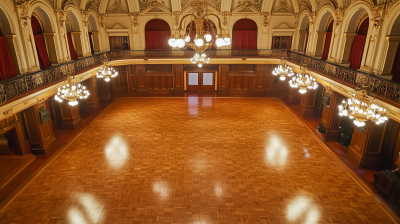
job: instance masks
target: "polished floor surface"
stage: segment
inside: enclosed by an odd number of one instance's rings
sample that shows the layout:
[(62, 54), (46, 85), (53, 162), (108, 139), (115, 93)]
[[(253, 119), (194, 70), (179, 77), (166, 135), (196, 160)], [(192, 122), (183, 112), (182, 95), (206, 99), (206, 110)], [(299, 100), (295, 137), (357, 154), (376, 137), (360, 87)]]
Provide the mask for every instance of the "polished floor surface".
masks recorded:
[(386, 223), (393, 223), (373, 199), (311, 134), (305, 125), (299, 122), (279, 100), (271, 98), (194, 98), (121, 98), (108, 108), (68, 147), (41, 172), (0, 214), (0, 223), (205, 223)]

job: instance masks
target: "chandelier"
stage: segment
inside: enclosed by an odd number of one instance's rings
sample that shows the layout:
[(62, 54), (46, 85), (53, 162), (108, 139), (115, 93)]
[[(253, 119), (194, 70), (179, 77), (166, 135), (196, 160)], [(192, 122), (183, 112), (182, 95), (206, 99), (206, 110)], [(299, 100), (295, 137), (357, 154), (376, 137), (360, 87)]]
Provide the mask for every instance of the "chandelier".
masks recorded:
[[(191, 59), (192, 63), (196, 63), (196, 58), (204, 58), (205, 61), (207, 56), (203, 52), (213, 46), (217, 48), (231, 44), (231, 40), (228, 33), (222, 38), (222, 34), (218, 35), (215, 27), (212, 22), (208, 18), (208, 16), (214, 16), (218, 19), (219, 27), (222, 33), (222, 28), (220, 19), (215, 14), (207, 12), (207, 0), (194, 0), (191, 4), (193, 12), (184, 16), (181, 20), (179, 27), (175, 35), (171, 35), (170, 39), (168, 40), (168, 44), (173, 47), (183, 48), (186, 47), (194, 49), (196, 52), (195, 56)], [(193, 40), (190, 35), (192, 31), (192, 25), (186, 30), (184, 35), (181, 34), (182, 28), (182, 21), (187, 17), (192, 17), (195, 25), (196, 34)], [(203, 64), (199, 62), (199, 68)], [(206, 28), (204, 28), (204, 24), (206, 24)], [(208, 57), (206, 61), (209, 61)]]
[(86, 87), (80, 84), (76, 84), (75, 78), (68, 74), (67, 79), (67, 84), (62, 87), (63, 88), (58, 88), (58, 92), (55, 96), (55, 100), (59, 101), (60, 103), (64, 100), (69, 100), (68, 104), (72, 106), (74, 106), (78, 104), (77, 98), (78, 99), (86, 99), (90, 94), (88, 90), (86, 90)]
[(201, 55), (198, 53), (196, 53), (193, 58), (190, 59), (191, 62), (195, 64), (197, 63), (198, 65), (198, 67), (202, 67), (203, 64), (211, 62), (209, 58), (206, 58), (206, 54), (204, 53), (201, 54)]
[(114, 68), (110, 67), (107, 57), (105, 57), (105, 59), (103, 61), (103, 65), (100, 69), (96, 75), (97, 78), (104, 78), (105, 81), (108, 82), (110, 81), (110, 78), (113, 78), (117, 76), (118, 74), (119, 73), (115, 71)]
[(306, 93), (307, 91), (307, 89), (316, 89), (318, 86), (314, 78), (309, 74), (308, 74), (306, 66), (305, 65), (301, 67), (300, 73), (299, 73), (289, 81), (290, 86), (293, 88), (299, 88), (299, 92), (302, 94)]
[(347, 116), (351, 119), (354, 119), (354, 124), (359, 127), (363, 126), (367, 123), (364, 122), (371, 121), (377, 124), (384, 123), (388, 119), (386, 116), (386, 109), (383, 108), (375, 104), (375, 98), (371, 99), (368, 99), (368, 93), (367, 86), (363, 84), (362, 88), (358, 87), (356, 90), (356, 94), (353, 94), (351, 99), (348, 99), (347, 102), (344, 100), (342, 101), (342, 105), (339, 105), (339, 116)]
[(278, 75), (280, 76), (280, 80), (285, 80), (286, 78), (286, 76), (288, 76), (290, 77), (294, 75), (293, 71), (292, 71), (291, 67), (290, 67), (286, 64), (286, 60), (282, 58), (281, 63), (278, 67), (274, 69), (273, 74), (273, 75), (277, 76)]

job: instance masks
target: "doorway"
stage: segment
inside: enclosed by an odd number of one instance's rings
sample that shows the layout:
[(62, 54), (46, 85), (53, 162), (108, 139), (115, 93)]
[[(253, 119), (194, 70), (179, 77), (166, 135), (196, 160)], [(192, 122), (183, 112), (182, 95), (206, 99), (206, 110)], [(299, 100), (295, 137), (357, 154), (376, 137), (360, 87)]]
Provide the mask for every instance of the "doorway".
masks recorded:
[(211, 92), (215, 91), (215, 81), (214, 83), (215, 77), (214, 78), (215, 72), (188, 72), (187, 79), (187, 91), (190, 92)]

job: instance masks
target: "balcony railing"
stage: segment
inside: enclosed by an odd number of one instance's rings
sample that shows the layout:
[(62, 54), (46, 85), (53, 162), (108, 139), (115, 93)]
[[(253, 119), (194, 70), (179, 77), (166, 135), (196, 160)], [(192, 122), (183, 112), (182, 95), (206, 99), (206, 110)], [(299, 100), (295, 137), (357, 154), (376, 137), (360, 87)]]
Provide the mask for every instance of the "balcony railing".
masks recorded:
[[(123, 51), (107, 52), (80, 59), (79, 60), (63, 64), (44, 70), (30, 74), (20, 76), (0, 82), (0, 106), (17, 98), (58, 82), (64, 80), (67, 72), (76, 75), (93, 68), (102, 65), (102, 59), (106, 56), (110, 60), (158, 58), (192, 58), (195, 52), (188, 50), (153, 50), (139, 51), (134, 50), (130, 51)], [(206, 52), (207, 56), (211, 58), (240, 58), (244, 57), (255, 58), (275, 58), (279, 59), (286, 55), (290, 62), (300, 65), (307, 64), (308, 69), (346, 85), (353, 87), (360, 82), (367, 81), (370, 83), (374, 83), (377, 90), (376, 95), (382, 99), (399, 105), (400, 84), (371, 75), (324, 61), (320, 60), (294, 52), (283, 50), (211, 50)]]
[(374, 93), (376, 97), (380, 99), (388, 102), (394, 104), (400, 105), (399, 96), (400, 98), (400, 83), (395, 82), (372, 75), (368, 74), (352, 69), (348, 68), (335, 64), (291, 51), (288, 51), (287, 57), (289, 61), (298, 65), (306, 64), (308, 69), (312, 71), (320, 74), (336, 81), (345, 85), (355, 88), (358, 83), (367, 83), (371, 86), (374, 86)]

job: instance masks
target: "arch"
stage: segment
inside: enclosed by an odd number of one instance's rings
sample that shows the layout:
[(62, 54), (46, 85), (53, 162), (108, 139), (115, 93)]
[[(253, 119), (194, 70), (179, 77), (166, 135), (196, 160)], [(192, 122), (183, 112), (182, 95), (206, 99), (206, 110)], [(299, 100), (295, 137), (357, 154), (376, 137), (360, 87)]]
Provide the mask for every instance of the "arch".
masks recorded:
[(0, 7), (0, 19), (1, 29), (3, 34), (9, 34), (13, 33), (12, 26), (11, 28), (9, 20), (6, 15)]
[(327, 27), (331, 21), (336, 19), (335, 16), (334, 12), (330, 6), (326, 6), (322, 8), (321, 11), (326, 11), (323, 13), (318, 14), (318, 16), (316, 20), (316, 27), (318, 28), (317, 31), (324, 32), (322, 31), (327, 31)]
[(46, 22), (43, 17), (37, 18), (40, 15), (36, 15), (32, 14), (31, 19), (31, 27), (33, 34), (37, 53), (40, 67), (42, 69), (46, 69), (50, 67), (51, 67), (50, 56), (49, 58), (48, 52), (48, 48), (49, 48), (46, 44), (45, 38), (43, 34), (44, 27), (46, 27), (45, 22)]
[(247, 19), (240, 19), (236, 21), (233, 25), (232, 30), (232, 49), (257, 49), (257, 35), (258, 27), (255, 21), (245, 18)]
[(168, 41), (171, 35), (171, 30), (169, 25), (165, 20), (159, 19), (152, 19), (148, 21), (147, 22), (145, 26), (145, 42), (146, 50), (165, 49), (171, 49), (171, 46), (169, 46)]
[(0, 54), (2, 58), (0, 61), (0, 81), (15, 77), (17, 75), (15, 63), (12, 56), (12, 53), (16, 53), (11, 51), (9, 45), (7, 38), (3, 35), (6, 33), (10, 34), (11, 32), (11, 27), (10, 25), (7, 17), (1, 8), (0, 9)]
[(306, 31), (304, 30), (308, 30), (309, 20), (309, 18), (308, 13), (306, 16), (305, 14), (301, 21), (299, 30)]
[[(67, 30), (67, 43), (68, 41), (67, 48), (68, 48), (70, 52), (70, 56), (71, 60), (75, 60), (79, 58), (77, 57), (82, 57), (86, 56), (84, 49), (85, 44), (86, 42), (89, 46), (90, 45), (88, 37), (87, 40), (84, 34), (83, 36), (83, 24), (81, 18), (81, 14), (75, 6), (69, 5), (68, 5), (65, 10), (67, 10), (66, 19), (70, 25), (70, 26), (72, 30)], [(89, 22), (91, 21), (88, 18)]]
[(88, 19), (91, 26), (91, 31), (94, 32), (98, 32), (99, 30), (98, 31), (98, 26), (96, 21), (93, 15), (91, 14), (90, 13)]
[(90, 29), (88, 33), (89, 38), (89, 42), (92, 54), (93, 54), (96, 52), (101, 52), (100, 41), (100, 35), (96, 18), (97, 18), (94, 12), (92, 11), (89, 12), (88, 20), (88, 24), (90, 24), (91, 31)]
[(68, 11), (70, 12), (67, 12), (67, 19), (71, 27), (73, 32), (77, 32), (81, 31), (80, 25), (78, 20), (74, 13), (72, 11)]

